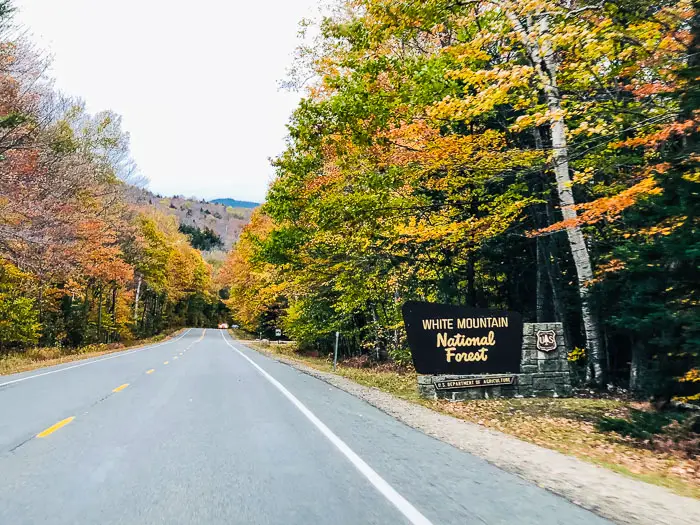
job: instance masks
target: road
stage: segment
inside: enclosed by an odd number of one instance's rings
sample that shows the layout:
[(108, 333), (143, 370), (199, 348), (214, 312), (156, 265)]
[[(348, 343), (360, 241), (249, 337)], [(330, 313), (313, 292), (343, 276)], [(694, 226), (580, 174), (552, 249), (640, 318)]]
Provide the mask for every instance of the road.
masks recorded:
[(167, 342), (131, 351), (0, 378), (0, 524), (283, 524), (287, 525), (430, 524), (601, 524), (609, 522), (484, 461), (408, 427), (355, 397), (232, 341), (225, 331), (193, 329)]

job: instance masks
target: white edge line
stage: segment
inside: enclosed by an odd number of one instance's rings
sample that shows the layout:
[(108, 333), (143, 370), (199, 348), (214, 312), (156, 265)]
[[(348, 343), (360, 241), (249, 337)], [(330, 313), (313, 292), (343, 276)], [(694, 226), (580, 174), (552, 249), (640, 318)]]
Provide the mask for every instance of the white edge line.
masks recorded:
[(125, 352), (121, 352), (114, 355), (85, 362), (78, 364), (25, 377), (2, 383), (0, 383), (0, 387), (52, 374), (97, 363), (103, 361), (112, 359), (151, 349), (180, 340), (183, 337), (193, 329), (189, 328), (185, 332), (175, 339), (173, 339), (152, 345), (145, 346), (145, 347)]
[(254, 367), (294, 405), (307, 419), (311, 421), (332, 444), (367, 478), (370, 483), (414, 525), (432, 525), (432, 523), (362, 459), (340, 438), (334, 433), (311, 411), (278, 381), (256, 363), (228, 341), (222, 329), (222, 337), (227, 344), (250, 363)]

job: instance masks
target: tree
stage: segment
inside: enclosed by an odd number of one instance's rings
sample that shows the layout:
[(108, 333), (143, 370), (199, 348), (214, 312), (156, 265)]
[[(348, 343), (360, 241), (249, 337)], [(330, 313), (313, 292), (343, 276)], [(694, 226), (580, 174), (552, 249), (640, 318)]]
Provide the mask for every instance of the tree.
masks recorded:
[(10, 345), (23, 345), (35, 343), (38, 339), (40, 327), (38, 321), (38, 314), (33, 300), (23, 295), (21, 290), (28, 285), (30, 277), (20, 271), (13, 265), (0, 259), (0, 351)]
[[(486, 1), (457, 3), (440, 0), (406, 3), (383, 0), (346, 1), (320, 24), (320, 37), (302, 52), (296, 74), (312, 82), (291, 121), (289, 147), (275, 162), (277, 173), (262, 210), (272, 221), (265, 234), (236, 248), (237, 296), (274, 285), (280, 296), (263, 304), (280, 306), (284, 328), (304, 345), (327, 348), (334, 329), (348, 335), (350, 350), (400, 358), (405, 349), (398, 306), (407, 298), (521, 310), (527, 320), (560, 320), (569, 327), (571, 344), (586, 347), (588, 380), (601, 384), (607, 373), (617, 382), (633, 344), (624, 338), (625, 327), (634, 327), (647, 352), (657, 343), (644, 335), (657, 327), (656, 320), (643, 329), (645, 315), (624, 302), (628, 296), (650, 303), (640, 288), (617, 301), (604, 291), (633, 267), (648, 268), (649, 258), (664, 257), (663, 269), (691, 267), (689, 255), (662, 256), (658, 245), (634, 265), (620, 261), (629, 256), (637, 217), (657, 222), (643, 227), (663, 231), (694, 211), (690, 199), (673, 205), (677, 186), (664, 182), (670, 166), (660, 155), (672, 137), (685, 137), (695, 124), (694, 117), (678, 122), (678, 94), (689, 89), (683, 74), (690, 53), (688, 28), (693, 11), (688, 1), (654, 3), (632, 0), (621, 3)], [(662, 307), (672, 317), (680, 313), (679, 305), (668, 301)], [(265, 284), (247, 277), (265, 268)], [(616, 319), (622, 307), (636, 322)], [(697, 323), (686, 315), (681, 332)], [(656, 219), (647, 214), (652, 202), (658, 206)]]

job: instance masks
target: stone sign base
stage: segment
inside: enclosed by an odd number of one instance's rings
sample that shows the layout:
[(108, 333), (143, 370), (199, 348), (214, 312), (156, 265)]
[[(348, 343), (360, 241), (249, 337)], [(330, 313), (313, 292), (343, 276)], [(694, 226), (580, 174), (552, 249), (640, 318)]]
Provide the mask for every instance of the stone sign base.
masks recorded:
[[(522, 355), (520, 373), (514, 374), (480, 375), (418, 375), (418, 384), (419, 392), (424, 398), (435, 399), (461, 400), (521, 397), (568, 397), (571, 393), (571, 386), (567, 353), (563, 338), (563, 328), (561, 323), (524, 323), (523, 331)], [(540, 349), (538, 347), (538, 337), (540, 341)]]

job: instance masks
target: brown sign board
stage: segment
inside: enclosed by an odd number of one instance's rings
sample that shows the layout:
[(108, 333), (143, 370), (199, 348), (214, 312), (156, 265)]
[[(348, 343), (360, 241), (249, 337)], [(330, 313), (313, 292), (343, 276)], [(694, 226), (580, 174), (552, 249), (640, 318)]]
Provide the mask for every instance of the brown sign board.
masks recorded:
[(416, 371), (420, 374), (446, 374), (459, 375), (520, 373), (522, 340), (522, 318), (518, 313), (496, 310), (471, 308), (469, 307), (410, 301), (404, 304), (402, 310), (408, 341)]

